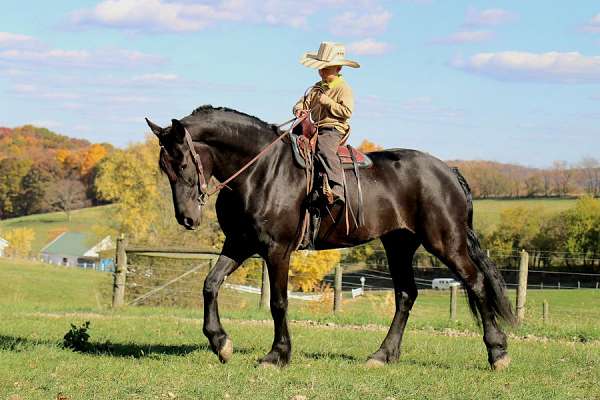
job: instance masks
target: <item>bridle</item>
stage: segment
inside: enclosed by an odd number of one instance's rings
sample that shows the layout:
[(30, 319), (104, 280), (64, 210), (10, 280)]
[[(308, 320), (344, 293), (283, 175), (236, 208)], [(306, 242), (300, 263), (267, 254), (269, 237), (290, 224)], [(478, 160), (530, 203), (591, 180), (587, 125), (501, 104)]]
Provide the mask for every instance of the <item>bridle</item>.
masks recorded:
[(227, 184), (238, 176), (260, 158), (276, 143), (282, 139), (293, 130), (294, 127), (300, 123), (307, 116), (304, 116), (299, 118), (295, 117), (281, 124), (276, 126), (279, 129), (291, 123), (292, 123), (289, 129), (285, 131), (276, 139), (264, 148), (253, 158), (249, 161), (236, 172), (224, 181), (208, 192), (208, 187), (201, 158), (196, 151), (190, 134), (186, 127), (184, 127), (185, 135), (185, 140), (189, 148), (196, 171), (198, 175), (198, 187), (199, 195), (198, 200), (201, 206), (205, 205), (207, 198), (226, 187), (231, 190), (227, 185)]

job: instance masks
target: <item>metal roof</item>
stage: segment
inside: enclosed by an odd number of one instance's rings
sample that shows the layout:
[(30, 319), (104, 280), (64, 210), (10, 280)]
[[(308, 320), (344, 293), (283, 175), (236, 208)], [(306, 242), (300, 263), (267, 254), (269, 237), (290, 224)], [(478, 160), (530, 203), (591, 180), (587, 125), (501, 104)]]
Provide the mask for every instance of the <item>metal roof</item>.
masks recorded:
[(94, 247), (94, 243), (90, 243), (90, 237), (83, 233), (73, 232), (64, 232), (44, 247), (40, 252), (44, 253), (62, 255), (75, 256), (79, 257), (84, 255), (88, 250)]

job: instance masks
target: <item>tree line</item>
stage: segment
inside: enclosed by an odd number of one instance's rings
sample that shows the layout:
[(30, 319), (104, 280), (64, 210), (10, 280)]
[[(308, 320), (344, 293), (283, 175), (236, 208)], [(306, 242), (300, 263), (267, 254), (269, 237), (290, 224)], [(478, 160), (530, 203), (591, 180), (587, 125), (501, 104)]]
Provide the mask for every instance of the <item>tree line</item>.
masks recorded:
[(600, 160), (588, 156), (577, 163), (571, 165), (564, 161), (554, 161), (550, 168), (541, 169), (501, 163), (490, 161), (448, 161), (448, 164), (459, 168), (469, 183), (475, 198), (497, 198), (501, 197), (510, 198), (561, 197), (587, 195), (594, 197), (600, 197)]
[(12, 129), (0, 127), (0, 219), (53, 211), (64, 211), (69, 218), (71, 210), (99, 204), (99, 200), (94, 189), (94, 184), (98, 163), (114, 149), (111, 144), (93, 144), (85, 140), (69, 138), (46, 129), (27, 125)]

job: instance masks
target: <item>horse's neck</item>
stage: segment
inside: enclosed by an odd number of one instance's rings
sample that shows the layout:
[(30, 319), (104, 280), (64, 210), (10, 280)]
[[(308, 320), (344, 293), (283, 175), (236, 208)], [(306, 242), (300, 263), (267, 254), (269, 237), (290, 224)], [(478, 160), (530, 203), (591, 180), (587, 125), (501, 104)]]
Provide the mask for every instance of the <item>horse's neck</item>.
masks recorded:
[[(213, 175), (222, 182), (244, 167), (246, 163), (257, 155), (267, 146), (278, 138), (270, 130), (252, 123), (244, 124), (234, 124), (224, 121), (213, 122), (210, 126), (199, 126), (191, 130), (192, 140), (206, 144), (211, 150), (214, 164)], [(283, 149), (279, 146), (275, 146), (259, 158), (252, 167), (278, 156)]]

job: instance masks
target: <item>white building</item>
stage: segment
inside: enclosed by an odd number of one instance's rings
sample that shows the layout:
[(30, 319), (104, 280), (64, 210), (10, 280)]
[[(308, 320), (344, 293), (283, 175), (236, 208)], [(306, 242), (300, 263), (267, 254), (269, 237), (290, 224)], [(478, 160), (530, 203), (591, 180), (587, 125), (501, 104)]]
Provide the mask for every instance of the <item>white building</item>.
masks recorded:
[(47, 263), (68, 266), (77, 266), (104, 270), (105, 260), (100, 259), (100, 252), (110, 249), (115, 247), (109, 235), (98, 242), (94, 243), (95, 241), (90, 242), (90, 238), (86, 235), (82, 233), (72, 232), (64, 232), (44, 247), (40, 252), (40, 257), (42, 261)]

